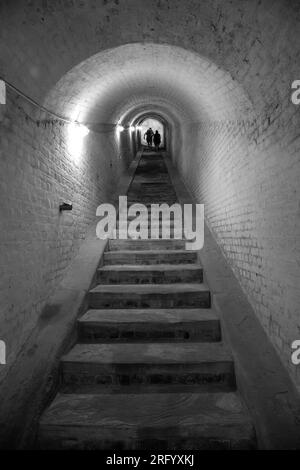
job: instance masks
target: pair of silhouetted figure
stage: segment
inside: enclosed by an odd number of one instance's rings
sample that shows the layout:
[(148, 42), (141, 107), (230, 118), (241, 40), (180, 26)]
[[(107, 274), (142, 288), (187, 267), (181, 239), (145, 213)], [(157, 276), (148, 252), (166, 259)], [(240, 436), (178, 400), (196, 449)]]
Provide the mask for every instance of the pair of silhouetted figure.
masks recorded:
[(161, 136), (158, 131), (159, 130), (156, 130), (155, 134), (151, 128), (149, 128), (144, 135), (144, 139), (146, 136), (146, 140), (149, 148), (150, 147), (152, 146), (152, 140), (153, 142), (156, 150), (158, 152), (161, 141)]

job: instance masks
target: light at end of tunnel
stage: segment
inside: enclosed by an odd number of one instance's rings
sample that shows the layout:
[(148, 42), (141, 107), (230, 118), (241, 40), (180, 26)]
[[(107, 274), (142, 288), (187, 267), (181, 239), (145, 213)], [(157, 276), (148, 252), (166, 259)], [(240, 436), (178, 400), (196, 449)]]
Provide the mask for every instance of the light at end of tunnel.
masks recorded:
[(68, 148), (71, 155), (75, 160), (78, 160), (80, 156), (82, 151), (83, 141), (85, 137), (90, 133), (89, 129), (85, 126), (81, 124), (74, 122), (68, 125)]

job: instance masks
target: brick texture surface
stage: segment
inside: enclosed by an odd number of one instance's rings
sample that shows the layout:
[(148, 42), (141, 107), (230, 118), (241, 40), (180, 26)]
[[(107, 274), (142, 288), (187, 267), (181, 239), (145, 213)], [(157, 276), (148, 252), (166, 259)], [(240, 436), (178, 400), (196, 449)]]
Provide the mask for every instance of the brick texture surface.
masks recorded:
[[(106, 134), (91, 133), (79, 156), (75, 159), (68, 146), (68, 124), (55, 122), (38, 124), (38, 117), (35, 109), (23, 100), (10, 93), (7, 105), (0, 124), (1, 130), (1, 204), (0, 208), (1, 232), (1, 273), (0, 282), (1, 338), (6, 341), (8, 355), (7, 359), (8, 367), (1, 368), (1, 373), (7, 373), (15, 358), (36, 324), (44, 306), (62, 279), (70, 263), (74, 259), (90, 225), (95, 220), (96, 208), (101, 202), (109, 200), (117, 186), (120, 164), (116, 159), (115, 140)], [(59, 212), (59, 205), (64, 201), (72, 203), (74, 209), (70, 212)]]

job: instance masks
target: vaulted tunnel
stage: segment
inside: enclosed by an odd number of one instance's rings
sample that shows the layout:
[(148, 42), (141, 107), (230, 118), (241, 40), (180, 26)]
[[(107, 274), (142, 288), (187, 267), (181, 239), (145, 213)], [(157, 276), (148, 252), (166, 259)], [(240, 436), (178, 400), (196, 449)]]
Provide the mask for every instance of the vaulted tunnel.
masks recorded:
[[(290, 362), (291, 344), (299, 330), (299, 110), (290, 102), (290, 84), (296, 76), (299, 53), (299, 6), (293, 1), (214, 1), (210, 2), (150, 1), (151, 8), (159, 13), (148, 20), (144, 14), (145, 2), (136, 1), (80, 2), (71, 5), (67, 2), (20, 2), (1, 2), (1, 77), (20, 91), (7, 87), (7, 105), (0, 107), (1, 151), (1, 185), (2, 191), (1, 218), (6, 222), (2, 232), (1, 257), (5, 268), (1, 276), (1, 337), (7, 344), (7, 367), (0, 369), (0, 375), (5, 395), (3, 416), (12, 411), (11, 387), (17, 387), (17, 395), (21, 397), (47, 388), (46, 378), (39, 375), (45, 364), (50, 372), (72, 323), (63, 309), (56, 313), (51, 298), (58, 295), (66, 277), (96, 220), (96, 207), (103, 202), (110, 202), (120, 194), (123, 180), (139, 148), (139, 139), (132, 127), (140, 125), (146, 118), (157, 118), (164, 123), (167, 152), (194, 200), (205, 205), (206, 223), (260, 323), (274, 347), (295, 386), (299, 388), (299, 370)], [(70, 121), (82, 123), (90, 130), (89, 134), (74, 142)], [(27, 368), (33, 370), (18, 384), (14, 376), (25, 357), (29, 357)], [(34, 350), (42, 347), (45, 357), (51, 352), (53, 359), (40, 364), (34, 358)], [(64, 201), (74, 204), (72, 214), (60, 214), (57, 207)], [(24, 432), (23, 424), (7, 424), (9, 437), (17, 429), (18, 436)], [(55, 339), (55, 323), (59, 329), (65, 315), (65, 324)], [(10, 422), (18, 422), (22, 405), (15, 415)], [(82, 296), (76, 290), (72, 284), (72, 295)]]

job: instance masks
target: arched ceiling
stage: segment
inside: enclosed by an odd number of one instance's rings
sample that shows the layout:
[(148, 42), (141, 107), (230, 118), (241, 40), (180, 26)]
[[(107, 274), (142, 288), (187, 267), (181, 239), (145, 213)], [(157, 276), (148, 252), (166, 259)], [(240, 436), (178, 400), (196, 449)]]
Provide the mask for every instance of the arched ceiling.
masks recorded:
[(156, 116), (165, 122), (177, 125), (179, 125), (179, 118), (165, 106), (161, 104), (152, 103), (151, 105), (147, 104), (148, 103), (143, 103), (138, 106), (131, 109), (126, 113), (121, 116), (124, 116), (122, 120), (126, 126), (135, 125), (141, 121), (145, 116)]
[(81, 63), (65, 74), (48, 95), (45, 101), (46, 106), (77, 121), (92, 123), (116, 123), (142, 107), (150, 107), (154, 110), (162, 106), (171, 114), (181, 121), (196, 122), (227, 119), (236, 120), (245, 116), (251, 109), (250, 102), (236, 82), (226, 73), (207, 60), (196, 54), (174, 46), (154, 44), (139, 44), (130, 44), (107, 50), (95, 55)]
[[(285, 100), (289, 103), (290, 83), (298, 74), (299, 52), (295, 45), (300, 37), (299, 22), (299, 0), (214, 0), (210, 1), (188, 0), (84, 0), (77, 1), (57, 0), (46, 1), (34, 0), (2, 0), (0, 4), (0, 75), (41, 103), (54, 86), (73, 69), (88, 61), (89, 70), (85, 76), (82, 70), (82, 89), (88, 84), (95, 84), (103, 109), (107, 108), (113, 119), (119, 111), (122, 99), (126, 108), (126, 99), (120, 88), (113, 88), (117, 81), (131, 93), (133, 85), (136, 91), (135, 104), (145, 95), (145, 85), (148, 76), (148, 96), (152, 99), (156, 94), (157, 82), (160, 87), (160, 99), (182, 98), (179, 104), (182, 113), (186, 110), (189, 117), (194, 118), (193, 113), (198, 106), (194, 103), (193, 92), (200, 98), (197, 88), (201, 85), (203, 113), (215, 113), (217, 98), (214, 103), (206, 95), (227, 93), (226, 85), (231, 86), (230, 80), (221, 76), (205, 86), (205, 80), (197, 84), (194, 78), (195, 69), (181, 55), (182, 74), (187, 77), (189, 69), (191, 81), (195, 85), (183, 98), (181, 85), (185, 83), (184, 76), (176, 78), (175, 48), (187, 51), (187, 56), (194, 53), (203, 59), (201, 71), (209, 79), (213, 74), (205, 70), (206, 64), (214, 64), (216, 75), (223, 69), (240, 84), (253, 104), (257, 113), (265, 113), (277, 102)], [(147, 45), (151, 43), (174, 46), (174, 54), (164, 62), (157, 56), (159, 68), (165, 73), (156, 77), (145, 68), (145, 77), (135, 75), (134, 70), (148, 63), (149, 53), (142, 62), (142, 52), (135, 58), (131, 57), (131, 73), (128, 54), (118, 58), (121, 64), (118, 71), (114, 70), (112, 56), (114, 50), (125, 45)], [(87, 100), (85, 113), (82, 101), (80, 109), (82, 115), (90, 113), (90, 119), (100, 119), (101, 112), (90, 108), (91, 97), (84, 90), (81, 97)], [(73, 100), (72, 113), (78, 100), (78, 90), (71, 84), (75, 95), (68, 94), (69, 103)], [(106, 69), (105, 59), (112, 67), (112, 83)], [(116, 107), (110, 97), (110, 92), (114, 89), (116, 93)], [(263, 78), (257, 87), (257, 75)], [(99, 81), (102, 72), (102, 88), (100, 91)], [(105, 88), (109, 91), (105, 99)], [(221, 104), (218, 113), (222, 113)], [(94, 67), (89, 62), (95, 61)]]

